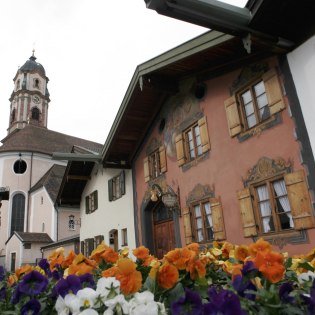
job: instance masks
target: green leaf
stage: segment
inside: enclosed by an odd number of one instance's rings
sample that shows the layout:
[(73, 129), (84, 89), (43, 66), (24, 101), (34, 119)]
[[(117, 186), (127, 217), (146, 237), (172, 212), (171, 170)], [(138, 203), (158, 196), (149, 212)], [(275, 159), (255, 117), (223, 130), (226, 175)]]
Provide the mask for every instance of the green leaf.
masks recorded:
[(174, 288), (169, 291), (168, 292), (168, 298), (169, 302), (173, 302), (178, 300), (181, 297), (185, 295), (185, 292), (182, 284), (181, 283), (177, 283), (177, 284)]
[(148, 276), (145, 281), (143, 285), (143, 287), (144, 289), (149, 291), (153, 293), (154, 295), (156, 288), (156, 281), (150, 277)]
[(298, 268), (303, 268), (310, 271), (314, 272), (314, 268), (307, 262), (302, 262), (304, 263), (299, 263), (298, 266)]

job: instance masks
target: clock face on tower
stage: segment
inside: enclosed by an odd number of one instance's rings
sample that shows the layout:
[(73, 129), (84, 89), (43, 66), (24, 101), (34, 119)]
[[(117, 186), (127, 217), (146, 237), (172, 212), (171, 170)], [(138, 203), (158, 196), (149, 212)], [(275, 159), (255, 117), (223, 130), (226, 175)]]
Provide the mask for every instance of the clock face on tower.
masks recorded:
[(41, 103), (40, 102), (40, 100), (39, 96), (35, 95), (33, 97), (33, 102), (37, 104)]

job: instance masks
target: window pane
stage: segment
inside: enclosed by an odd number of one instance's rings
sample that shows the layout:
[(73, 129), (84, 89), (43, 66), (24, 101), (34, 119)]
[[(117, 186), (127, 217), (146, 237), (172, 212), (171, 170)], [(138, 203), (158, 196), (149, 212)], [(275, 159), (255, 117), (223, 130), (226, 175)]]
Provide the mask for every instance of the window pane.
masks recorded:
[(210, 203), (208, 202), (204, 204), (204, 208), (207, 215), (211, 214), (211, 210)]
[(195, 126), (194, 129), (196, 138), (198, 135), (200, 135), (200, 131), (199, 126)]
[(244, 104), (250, 103), (248, 102), (252, 101), (252, 97), (250, 92), (249, 90), (247, 91), (246, 92), (242, 94), (242, 97)]
[(263, 81), (260, 81), (259, 83), (254, 86), (254, 88), (256, 96), (258, 96), (264, 93), (265, 93), (265, 87)]
[(247, 119), (248, 127), (250, 128), (256, 125), (257, 123), (257, 121), (255, 116), (254, 114), (252, 115), (247, 117)]
[(209, 226), (212, 227), (213, 226), (212, 219), (211, 215), (207, 215), (206, 217), (207, 223), (206, 221), (206, 226), (209, 227)]
[(209, 240), (213, 240), (214, 238), (213, 232), (212, 228), (207, 228), (207, 239)]
[(202, 230), (197, 230), (197, 238), (200, 243), (201, 240), (202, 242), (204, 238), (203, 235)]
[(196, 145), (199, 146), (201, 145), (201, 138), (199, 134), (196, 138)]
[(200, 217), (201, 216), (200, 205), (196, 205), (195, 207), (194, 205), (195, 217)]
[(266, 94), (263, 94), (258, 97), (257, 98), (257, 103), (259, 108), (261, 108), (269, 104), (268, 103), (268, 102)]
[(254, 113), (254, 107), (252, 102), (251, 102), (247, 104), (246, 103), (245, 108), (246, 116), (249, 116)]
[(188, 130), (187, 136), (188, 134), (188, 139), (191, 141), (193, 138), (191, 129), (189, 132)]
[(202, 228), (202, 218), (198, 218), (196, 221), (197, 227), (198, 229)]
[(269, 106), (267, 106), (263, 107), (263, 108), (259, 110), (259, 115), (261, 120), (264, 120), (270, 117), (270, 111)]

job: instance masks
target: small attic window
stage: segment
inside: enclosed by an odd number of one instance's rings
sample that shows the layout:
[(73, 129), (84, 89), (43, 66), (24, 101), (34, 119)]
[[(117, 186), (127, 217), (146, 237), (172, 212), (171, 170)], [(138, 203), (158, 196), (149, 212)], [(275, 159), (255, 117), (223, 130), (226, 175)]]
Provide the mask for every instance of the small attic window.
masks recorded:
[(16, 90), (18, 90), (20, 87), (20, 80), (17, 80), (16, 86)]
[(14, 108), (11, 113), (11, 123), (15, 121), (16, 111), (16, 109)]

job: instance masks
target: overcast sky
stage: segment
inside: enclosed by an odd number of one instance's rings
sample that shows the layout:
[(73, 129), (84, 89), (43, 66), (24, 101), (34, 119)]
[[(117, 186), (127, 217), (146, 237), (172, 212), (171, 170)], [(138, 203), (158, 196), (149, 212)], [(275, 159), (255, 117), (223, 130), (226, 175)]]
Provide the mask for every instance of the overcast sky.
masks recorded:
[[(0, 2), (0, 31), (0, 140), (6, 136), (9, 120), (9, 98), (13, 90), (13, 79), (19, 67), (23, 65), (31, 55), (34, 47), (37, 61), (43, 65), (49, 80), (48, 87), (51, 99), (48, 117), (48, 128), (60, 132), (98, 142), (104, 143), (137, 65), (142, 63), (170, 49), (207, 31), (207, 29), (159, 15), (154, 11), (146, 9), (144, 0), (9, 0)], [(223, 2), (243, 7), (247, 0), (229, 0)]]

